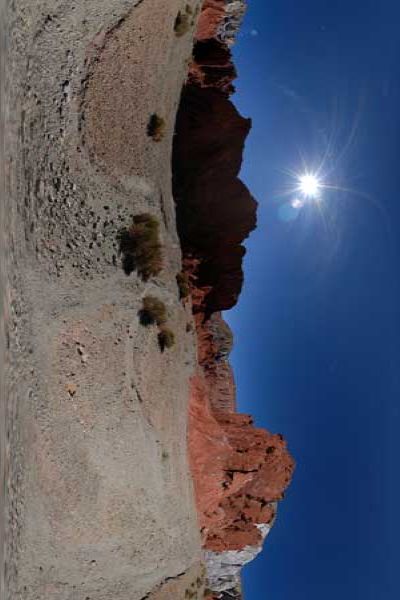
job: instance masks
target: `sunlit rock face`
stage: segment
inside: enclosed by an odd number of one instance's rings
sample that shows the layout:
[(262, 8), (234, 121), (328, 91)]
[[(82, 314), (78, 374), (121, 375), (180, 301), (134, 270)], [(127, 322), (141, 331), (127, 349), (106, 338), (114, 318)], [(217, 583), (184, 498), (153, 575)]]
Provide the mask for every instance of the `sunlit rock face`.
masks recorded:
[(191, 396), (189, 420), (189, 455), (210, 588), (213, 593), (209, 599), (241, 598), (240, 569), (261, 551), (264, 540), (275, 520), (278, 501), (282, 499), (293, 473), (294, 462), (281, 435), (275, 435), (254, 426), (252, 417), (236, 413), (236, 388), (229, 357), (233, 344), (233, 336), (221, 313), (237, 304), (243, 282), (242, 262), (245, 252), (243, 242), (255, 227), (257, 203), (239, 177), (245, 141), (251, 127), (251, 121), (241, 116), (230, 100), (236, 75), (230, 48), (244, 14), (245, 2), (237, 0), (205, 0), (199, 19), (195, 45), (187, 83), (183, 90), (177, 119), (173, 161), (174, 187), (178, 227), (183, 253), (183, 266), (189, 277), (198, 344), (198, 369), (191, 381)]
[(240, 28), (247, 9), (247, 3), (243, 0), (225, 0), (225, 15), (224, 19), (218, 28), (218, 38), (225, 42), (229, 46), (234, 44), (236, 39), (237, 34)]
[(293, 469), (293, 462), (282, 436), (272, 434), (262, 429), (254, 427), (251, 417), (227, 410), (214, 410), (210, 402), (212, 382), (207, 380), (207, 374), (202, 372), (192, 380), (191, 401), (189, 420), (189, 451), (203, 544), (204, 548), (217, 552), (224, 552), (228, 550), (240, 550), (249, 545), (260, 545), (262, 541), (259, 525), (273, 523), (276, 513), (276, 501), (281, 500), (290, 481)]
[[(208, 578), (208, 584), (214, 592), (220, 594), (225, 592), (229, 594), (236, 589), (240, 594), (241, 582), (241, 571), (244, 566), (256, 558), (262, 549), (262, 544), (251, 546), (248, 545), (240, 550), (230, 550), (222, 552), (205, 551), (205, 556)], [(263, 542), (272, 528), (267, 524), (258, 526)]]
[(247, 8), (247, 3), (243, 0), (204, 0), (202, 12), (200, 16), (196, 38), (199, 40), (215, 38), (223, 42), (229, 46), (234, 44), (237, 35)]
[(232, 333), (218, 312), (205, 321), (203, 313), (196, 313), (198, 343), (198, 372), (191, 380), (191, 395), (189, 411), (189, 456), (203, 545), (206, 553), (209, 587), (218, 594), (214, 598), (222, 599), (224, 590), (233, 598), (232, 590), (237, 590), (241, 567), (261, 551), (264, 540), (276, 517), (277, 502), (284, 497), (284, 492), (292, 477), (294, 462), (281, 435), (275, 435), (254, 426), (251, 416), (237, 413), (235, 383), (228, 356), (233, 344)]

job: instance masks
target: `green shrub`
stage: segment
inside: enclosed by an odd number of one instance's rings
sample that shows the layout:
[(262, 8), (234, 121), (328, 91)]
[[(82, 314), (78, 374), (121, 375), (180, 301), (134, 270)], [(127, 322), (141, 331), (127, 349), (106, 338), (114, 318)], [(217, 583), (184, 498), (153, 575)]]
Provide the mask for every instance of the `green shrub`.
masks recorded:
[(167, 310), (165, 305), (162, 301), (155, 297), (151, 296), (145, 296), (143, 300), (142, 308), (140, 312), (140, 320), (143, 325), (148, 325), (156, 323), (159, 327), (165, 324), (167, 320)]
[(190, 293), (190, 291), (189, 278), (187, 274), (183, 272), (181, 272), (176, 275), (176, 279), (179, 290), (180, 299), (184, 299), (188, 297)]
[(152, 276), (158, 275), (162, 268), (162, 248), (159, 237), (159, 224), (156, 218), (149, 214), (145, 213), (133, 217), (133, 224), (128, 229), (124, 229), (119, 232), (119, 243), (120, 251), (123, 256), (123, 268), (128, 275), (136, 269), (141, 277), (146, 281)]
[(164, 119), (155, 113), (151, 115), (148, 125), (147, 130), (148, 135), (155, 141), (159, 142), (163, 139), (165, 135), (166, 123)]
[(175, 335), (171, 329), (165, 327), (161, 327), (160, 331), (158, 335), (158, 340), (160, 348), (162, 352), (166, 349), (169, 349), (173, 347), (175, 343)]

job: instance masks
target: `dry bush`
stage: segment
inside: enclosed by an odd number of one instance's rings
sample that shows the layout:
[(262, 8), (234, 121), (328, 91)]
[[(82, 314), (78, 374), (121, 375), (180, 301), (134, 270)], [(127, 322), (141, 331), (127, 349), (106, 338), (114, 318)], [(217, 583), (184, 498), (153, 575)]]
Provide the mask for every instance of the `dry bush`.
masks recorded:
[(143, 300), (142, 308), (140, 312), (140, 320), (143, 325), (148, 325), (156, 323), (159, 327), (165, 324), (167, 320), (167, 310), (165, 305), (162, 301), (157, 298), (153, 296), (145, 296)]
[(119, 244), (120, 252), (123, 256), (123, 268), (128, 275), (136, 269), (141, 277), (146, 281), (151, 277), (159, 274), (162, 269), (162, 248), (159, 237), (159, 224), (157, 219), (149, 214), (145, 213), (133, 217), (133, 224), (128, 229), (124, 229), (119, 232)]
[(176, 279), (179, 291), (180, 299), (184, 299), (188, 297), (190, 293), (190, 291), (189, 278), (187, 274), (182, 271), (176, 275)]
[(159, 142), (163, 139), (165, 135), (166, 123), (164, 119), (155, 113), (151, 115), (147, 128), (147, 133), (154, 141)]
[(191, 20), (190, 16), (192, 11), (191, 7), (187, 4), (185, 12), (179, 11), (176, 18), (174, 26), (174, 30), (177, 37), (181, 37), (182, 36), (189, 31), (191, 24)]
[(168, 328), (162, 326), (158, 335), (158, 340), (160, 348), (162, 352), (166, 349), (169, 349), (173, 347), (175, 343), (175, 335), (173, 331)]

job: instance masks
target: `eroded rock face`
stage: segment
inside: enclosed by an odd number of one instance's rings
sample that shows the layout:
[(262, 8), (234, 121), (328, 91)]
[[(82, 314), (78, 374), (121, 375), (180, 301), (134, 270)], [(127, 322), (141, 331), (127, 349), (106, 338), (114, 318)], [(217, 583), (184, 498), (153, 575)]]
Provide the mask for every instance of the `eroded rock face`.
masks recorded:
[(275, 435), (254, 426), (251, 416), (235, 413), (235, 382), (228, 358), (233, 339), (220, 314), (216, 313), (204, 323), (197, 314), (198, 351), (199, 363), (198, 374), (191, 380), (191, 399), (189, 411), (189, 455), (203, 545), (205, 549), (209, 586), (217, 594), (215, 598), (224, 598), (223, 593), (238, 589), (241, 568), (261, 551), (264, 539), (275, 521), (277, 509), (277, 501), (282, 499), (293, 472), (294, 462), (281, 435)]
[(236, 305), (243, 283), (242, 261), (245, 254), (243, 242), (255, 227), (257, 203), (238, 176), (241, 166), (245, 141), (251, 127), (251, 121), (242, 117), (228, 97), (233, 91), (232, 82), (236, 76), (229, 47), (215, 37), (218, 23), (225, 17), (225, 0), (206, 0), (200, 17), (196, 42), (187, 85), (183, 89), (180, 108), (177, 117), (173, 159), (174, 185), (174, 195), (177, 208), (178, 228), (187, 270), (196, 282), (195, 287), (200, 291), (201, 301), (193, 304), (208, 317), (214, 312), (228, 309)]
[(191, 271), (197, 287), (203, 291), (202, 309), (208, 316), (214, 312), (228, 309), (236, 304), (243, 282), (242, 262), (245, 252), (242, 242), (256, 226), (256, 203), (245, 186), (237, 176), (241, 166), (244, 142), (250, 128), (250, 120), (243, 119), (224, 94), (215, 90), (189, 85), (183, 90), (182, 103), (177, 122), (177, 132), (174, 156), (175, 185), (174, 190), (177, 207), (178, 227), (185, 257), (191, 260)]
[[(220, 552), (206, 551), (205, 556), (205, 562), (207, 569), (209, 587), (216, 593), (221, 594), (223, 599), (226, 592), (228, 598), (240, 598), (241, 578), (241, 569), (247, 564), (256, 558), (262, 549), (262, 544), (253, 546), (246, 546), (240, 550), (231, 550)], [(258, 527), (263, 541), (271, 530), (271, 525), (259, 525)], [(236, 590), (239, 595), (234, 595)]]
[(207, 40), (215, 38), (217, 36), (219, 28), (224, 20), (226, 15), (225, 4), (225, 0), (204, 0), (201, 13), (199, 19), (196, 34), (196, 40)]
[(250, 416), (237, 414), (234, 376), (229, 361), (233, 340), (231, 332), (220, 313), (236, 305), (243, 283), (242, 263), (245, 252), (243, 242), (255, 227), (257, 203), (238, 176), (241, 167), (244, 144), (251, 127), (251, 120), (241, 117), (230, 99), (236, 74), (229, 48), (244, 13), (245, 2), (238, 0), (205, 0), (199, 20), (192, 63), (178, 113), (174, 149), (174, 193), (177, 209), (178, 228), (182, 246), (184, 269), (189, 276), (198, 343), (198, 369), (191, 381), (191, 399), (189, 421), (189, 454), (195, 489), (203, 546), (206, 552), (209, 585), (217, 597), (240, 597), (240, 571), (243, 565), (258, 554), (276, 516), (277, 501), (281, 500), (292, 476), (294, 462), (281, 435), (276, 435), (255, 427)]
[[(204, 547), (215, 552), (223, 552), (229, 550), (240, 550), (247, 546), (259, 545), (263, 540), (258, 525), (271, 525), (276, 515), (276, 501), (281, 500), (292, 475), (293, 461), (281, 435), (274, 435), (262, 429), (255, 428), (251, 416), (235, 413), (229, 408), (217, 409), (218, 395), (212, 390), (214, 378), (204, 372), (192, 379), (191, 400), (189, 422), (189, 450), (203, 543)], [(227, 403), (224, 396), (221, 403)]]
[(243, 0), (204, 0), (203, 7), (200, 17), (196, 36), (198, 40), (216, 38), (222, 41), (227, 45), (231, 45), (235, 42), (236, 35), (246, 11), (247, 3)]

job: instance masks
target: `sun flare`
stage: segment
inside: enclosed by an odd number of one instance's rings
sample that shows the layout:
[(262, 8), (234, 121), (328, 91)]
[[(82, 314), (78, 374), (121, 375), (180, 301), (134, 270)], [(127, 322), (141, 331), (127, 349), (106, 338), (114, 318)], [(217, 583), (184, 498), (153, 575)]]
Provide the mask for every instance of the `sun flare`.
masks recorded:
[(321, 188), (321, 183), (317, 176), (310, 174), (305, 174), (299, 177), (299, 190), (304, 197), (313, 199), (318, 196)]
[(304, 205), (304, 201), (296, 197), (291, 202), (291, 206), (296, 209), (299, 209), (303, 207)]

